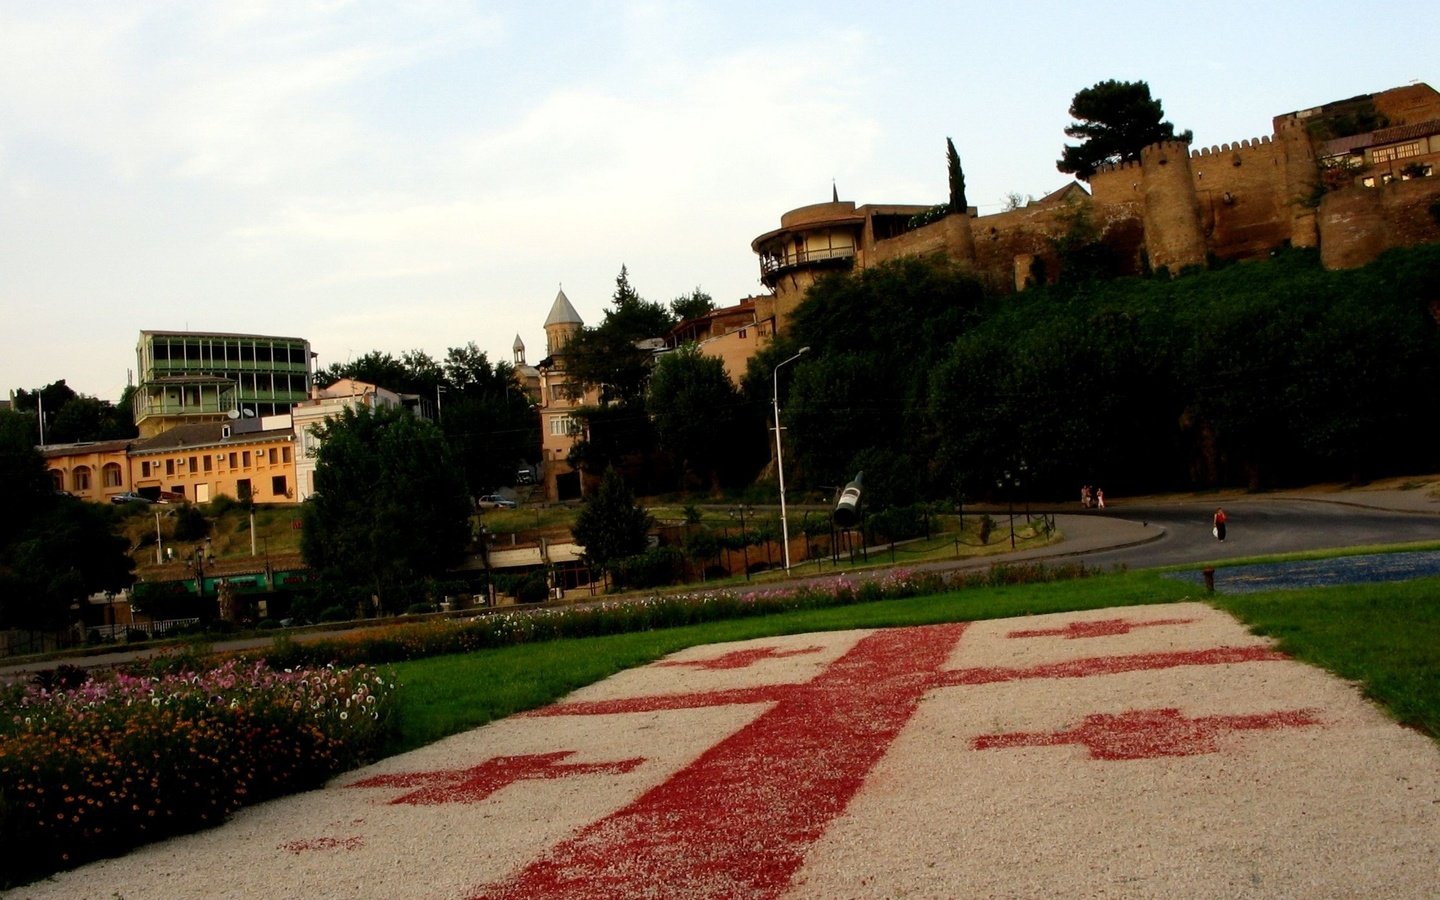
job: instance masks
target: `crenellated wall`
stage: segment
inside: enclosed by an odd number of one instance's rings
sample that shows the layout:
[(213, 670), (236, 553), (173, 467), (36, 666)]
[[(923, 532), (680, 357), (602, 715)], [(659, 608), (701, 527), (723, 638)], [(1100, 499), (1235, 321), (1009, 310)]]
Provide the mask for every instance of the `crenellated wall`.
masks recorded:
[[(918, 229), (904, 230), (906, 216), (925, 207), (857, 206), (837, 200), (785, 213), (781, 230), (760, 237), (752, 244), (762, 256), (762, 272), (773, 266), (777, 329), (824, 268), (862, 268), (894, 258), (942, 253), (971, 268), (989, 286), (1002, 291), (1021, 289), (1038, 274), (1051, 281), (1060, 273), (1056, 243), (1075, 225), (1078, 204), (1123, 273), (1167, 266), (1172, 271), (1217, 260), (1261, 259), (1280, 247), (1320, 247), (1322, 261), (1328, 267), (1361, 266), (1387, 248), (1440, 240), (1440, 227), (1430, 209), (1440, 198), (1440, 93), (1422, 83), (1274, 117), (1272, 135), (1204, 147), (1171, 141), (1145, 147), (1139, 160), (1100, 168), (1088, 180), (1089, 192), (1076, 183), (1023, 207), (988, 216), (954, 215)], [(1378, 131), (1332, 140), (1320, 138), (1330, 120), (1371, 102), (1392, 124)], [(809, 242), (816, 234), (861, 223), (853, 259), (815, 250)], [(787, 256), (801, 232), (811, 261), (796, 267)]]

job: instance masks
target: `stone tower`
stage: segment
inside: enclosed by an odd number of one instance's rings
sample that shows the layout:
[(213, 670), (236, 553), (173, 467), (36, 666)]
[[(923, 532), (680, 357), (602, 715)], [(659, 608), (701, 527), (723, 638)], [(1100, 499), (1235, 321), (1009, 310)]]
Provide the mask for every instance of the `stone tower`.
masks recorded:
[(560, 353), (573, 335), (583, 326), (583, 321), (562, 290), (558, 292), (544, 325), (547, 339), (547, 356), (554, 356)]
[(1174, 272), (1191, 265), (1203, 265), (1206, 260), (1206, 247), (1200, 208), (1190, 164), (1189, 144), (1178, 141), (1167, 141), (1145, 147), (1141, 152), (1141, 167), (1143, 175), (1143, 217), (1146, 249), (1151, 266), (1156, 269), (1167, 267)]

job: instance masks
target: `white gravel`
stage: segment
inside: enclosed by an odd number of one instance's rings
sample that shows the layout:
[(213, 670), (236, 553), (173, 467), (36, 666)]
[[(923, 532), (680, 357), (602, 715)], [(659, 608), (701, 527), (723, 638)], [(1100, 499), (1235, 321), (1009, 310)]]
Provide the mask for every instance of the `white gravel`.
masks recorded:
[[(1097, 658), (1263, 646), (1231, 618), (1199, 603), (1083, 612), (972, 624), (954, 643), (935, 683), (915, 679), (916, 711), (864, 777), (844, 811), (818, 819), (812, 838), (774, 832), (780, 811), (738, 823), (770, 873), (789, 850), (803, 861), (776, 884), (733, 894), (789, 897), (1431, 897), (1440, 874), (1440, 751), (1434, 741), (1393, 724), (1346, 683), (1297, 662), (1267, 660), (1000, 681), (951, 677), (963, 670), (1030, 667)], [(561, 705), (692, 694), (674, 710), (514, 717), (335, 779), (327, 788), (244, 810), (223, 827), (83, 867), (5, 896), (44, 898), (450, 898), (521, 890), (578, 834), (602, 841), (605, 831), (592, 828), (696, 764), (721, 742), (752, 732), (785, 692), (835, 670), (871, 633), (852, 630), (692, 648), (660, 664), (633, 670), (578, 692)], [(1237, 728), (1181, 738), (1209, 752), (1104, 760), (1079, 743), (976, 748), (983, 736), (1070, 733), (1090, 717), (1172, 710), (1183, 720), (1238, 723), (1239, 717), (1299, 711), (1305, 724)], [(572, 751), (555, 765), (599, 764), (644, 758), (631, 768), (579, 771), (561, 778), (517, 780), (474, 802), (393, 803), (418, 786), (352, 787), (373, 776), (467, 770), (492, 759)], [(1129, 621), (1192, 620), (1087, 637), (1010, 635), (1117, 619)], [(692, 869), (683, 894), (706, 895), (731, 882)], [(733, 814), (719, 794), (694, 798), (714, 822)], [(634, 895), (667, 897), (683, 891), (660, 876)], [(718, 705), (695, 706), (701, 694), (757, 688)], [(762, 777), (768, 764), (761, 753), (737, 778)], [(727, 657), (749, 665), (713, 669), (690, 664)], [(610, 895), (597, 868), (589, 896)], [(816, 707), (813, 722), (823, 723), (829, 710)], [(624, 857), (629, 844), (606, 851)]]

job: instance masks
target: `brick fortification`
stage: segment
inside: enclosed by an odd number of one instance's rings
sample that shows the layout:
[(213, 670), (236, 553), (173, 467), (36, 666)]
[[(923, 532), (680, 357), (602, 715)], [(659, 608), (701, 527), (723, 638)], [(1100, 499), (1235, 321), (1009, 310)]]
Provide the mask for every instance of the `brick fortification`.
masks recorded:
[[(762, 261), (762, 279), (774, 292), (774, 310), (779, 330), (823, 268), (864, 268), (902, 256), (943, 255), (972, 270), (994, 290), (1019, 290), (1038, 278), (1053, 280), (1061, 270), (1055, 242), (1084, 220), (1124, 273), (1166, 268), (1173, 272), (1210, 261), (1264, 258), (1281, 247), (1319, 247), (1323, 264), (1330, 268), (1362, 266), (1388, 248), (1440, 241), (1440, 225), (1430, 210), (1440, 199), (1440, 94), (1426, 84), (1416, 84), (1274, 117), (1272, 135), (1202, 148), (1171, 141), (1144, 148), (1139, 161), (1104, 167), (1089, 178), (1089, 192), (1076, 182), (1037, 201), (993, 215), (954, 214), (922, 227), (910, 227), (906, 218), (927, 209), (920, 206), (822, 204), (785, 214), (781, 228), (752, 242)], [(1336, 122), (1356, 119), (1357, 109), (1374, 115), (1375, 130), (1334, 138)]]

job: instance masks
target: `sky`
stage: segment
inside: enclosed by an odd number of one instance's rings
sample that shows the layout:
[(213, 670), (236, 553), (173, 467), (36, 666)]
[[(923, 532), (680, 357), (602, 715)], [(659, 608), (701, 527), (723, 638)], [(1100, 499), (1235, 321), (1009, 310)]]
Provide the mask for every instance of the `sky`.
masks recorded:
[(783, 212), (832, 197), (864, 203), (940, 203), (947, 198), (945, 138), (955, 140), (972, 206), (998, 213), (1009, 194), (1041, 196), (1071, 181), (1056, 170), (1074, 92), (1106, 79), (1148, 82), (1170, 120), (1203, 147), (1268, 135), (1274, 115), (1419, 81), (1440, 86), (1440, 3), (1091, 2), (686, 2), (679, 0), (528, 2), (268, 0), (0, 0), (0, 393), (64, 380), (78, 392), (117, 401), (133, 369), (140, 330), (260, 333), (308, 338), (322, 368), (372, 351), (444, 353), (473, 341), (494, 361), (509, 360), (518, 333), (532, 365), (545, 355), (543, 321), (561, 287), (588, 325), (600, 323), (622, 266), (643, 298), (666, 303), (699, 287), (723, 306), (763, 291), (750, 240), (777, 227)]

